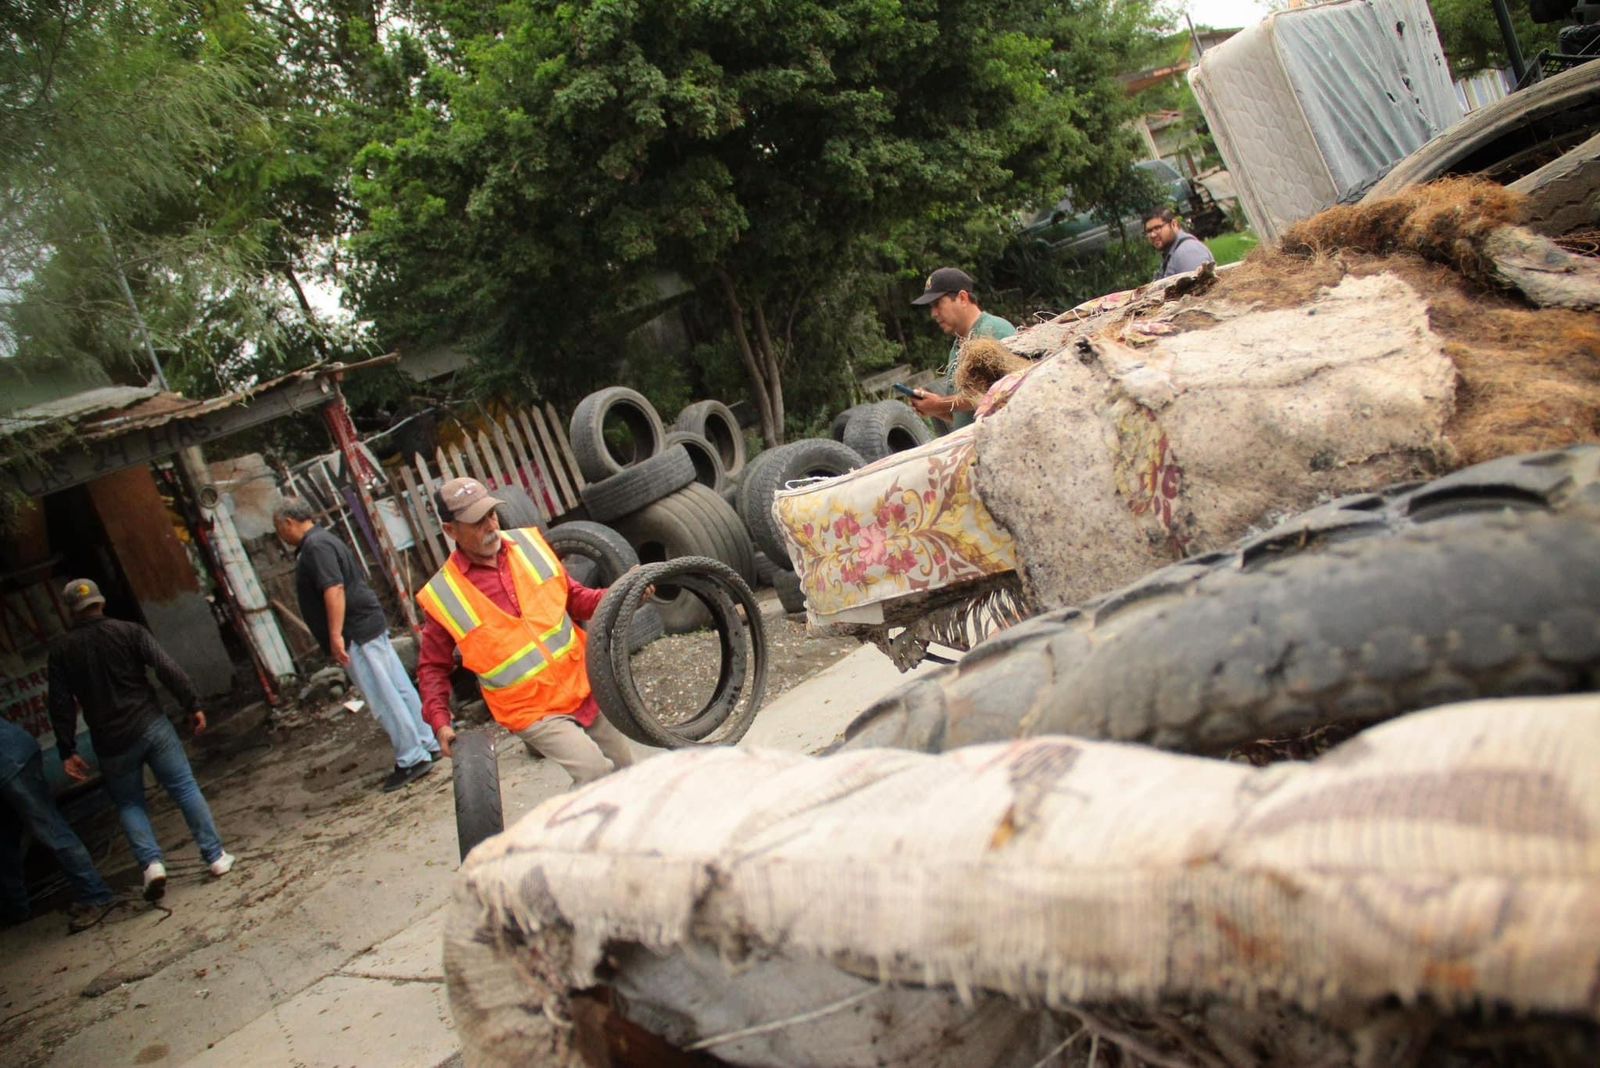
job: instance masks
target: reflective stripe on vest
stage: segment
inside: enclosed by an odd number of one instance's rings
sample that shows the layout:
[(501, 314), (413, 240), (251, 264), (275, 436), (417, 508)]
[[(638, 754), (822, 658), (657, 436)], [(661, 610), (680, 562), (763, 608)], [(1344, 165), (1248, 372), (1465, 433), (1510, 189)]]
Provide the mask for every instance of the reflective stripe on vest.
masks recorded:
[[(532, 678), (547, 668), (553, 659), (561, 656), (573, 646), (576, 640), (575, 628), (569, 616), (564, 615), (560, 623), (489, 671), (479, 676), (480, 685), (486, 690), (502, 690)], [(549, 657), (542, 651), (541, 645), (549, 649)]]
[(542, 548), (520, 528), (503, 532), (511, 542), (513, 551), (520, 550), (520, 555), (527, 565), (530, 572), (537, 577), (537, 582), (541, 584), (557, 575), (557, 565), (547, 558)]
[(424, 593), (432, 596), (441, 613), (440, 621), (451, 633), (458, 643), (469, 632), (481, 624), (481, 620), (474, 611), (469, 602), (456, 585), (451, 568), (445, 567), (424, 586)]

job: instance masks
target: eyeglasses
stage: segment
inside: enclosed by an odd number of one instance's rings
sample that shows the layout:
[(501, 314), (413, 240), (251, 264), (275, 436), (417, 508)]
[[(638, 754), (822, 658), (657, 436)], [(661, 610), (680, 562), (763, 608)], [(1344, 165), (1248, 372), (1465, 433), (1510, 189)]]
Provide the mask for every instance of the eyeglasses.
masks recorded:
[(1144, 231), (1147, 236), (1153, 236), (1165, 228), (1167, 224), (1163, 223), (1158, 223), (1153, 226), (1147, 226)]

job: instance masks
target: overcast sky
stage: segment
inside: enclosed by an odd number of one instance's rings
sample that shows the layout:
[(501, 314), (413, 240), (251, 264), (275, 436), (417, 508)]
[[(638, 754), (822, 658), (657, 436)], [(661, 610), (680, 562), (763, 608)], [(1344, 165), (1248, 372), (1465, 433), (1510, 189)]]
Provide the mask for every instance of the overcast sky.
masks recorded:
[(1195, 25), (1207, 25), (1217, 28), (1244, 28), (1259, 22), (1268, 11), (1266, 4), (1257, 0), (1179, 0), (1179, 8), (1186, 8)]

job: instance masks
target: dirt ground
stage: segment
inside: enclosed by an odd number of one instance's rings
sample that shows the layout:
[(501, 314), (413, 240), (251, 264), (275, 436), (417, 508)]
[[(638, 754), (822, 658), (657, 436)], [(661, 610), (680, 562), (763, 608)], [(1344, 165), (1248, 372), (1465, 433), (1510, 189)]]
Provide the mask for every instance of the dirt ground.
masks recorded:
[[(448, 761), (404, 791), (385, 795), (377, 790), (392, 761), (391, 749), (370, 714), (328, 702), (283, 718), (292, 730), (247, 715), (215, 723), (206, 744), (190, 744), (192, 762), (229, 850), (240, 860), (224, 879), (209, 878), (174, 807), (153, 792), (152, 813), (171, 877), (160, 907), (137, 900), (138, 875), (113, 813), (96, 792), (71, 806), (70, 814), (108, 879), (138, 902), (99, 927), (68, 937), (64, 914), (46, 901), (29, 923), (0, 932), (0, 1063), (14, 1066), (215, 1063), (436, 1065), (451, 1062), (455, 1049), (438, 956), (438, 935), (458, 859)], [(695, 665), (715, 665), (714, 636), (665, 638), (639, 656), (635, 669), (647, 699), (685, 699), (710, 681)], [(801, 623), (769, 615), (773, 670), (766, 702), (859, 649), (853, 642), (806, 639)], [(566, 775), (547, 762), (526, 759), (519, 745), (501, 756), (502, 789), (508, 821), (567, 786)], [(829, 738), (854, 710), (849, 699), (863, 684), (845, 678), (824, 724), (756, 723), (757, 744), (814, 746)], [(374, 1054), (373, 1036), (406, 1054)]]

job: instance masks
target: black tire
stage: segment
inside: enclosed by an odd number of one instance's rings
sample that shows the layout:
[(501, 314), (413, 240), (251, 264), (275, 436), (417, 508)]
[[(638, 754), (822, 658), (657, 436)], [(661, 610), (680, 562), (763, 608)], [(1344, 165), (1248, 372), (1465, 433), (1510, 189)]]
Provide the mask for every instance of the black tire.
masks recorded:
[[(627, 539), (645, 565), (686, 557), (712, 558), (718, 552), (718, 544), (702, 524), (690, 518), (675, 504), (659, 501), (617, 522), (618, 529)], [(675, 634), (701, 629), (712, 622), (707, 608), (700, 600), (675, 587), (658, 587), (656, 601), (666, 633)]]
[(852, 406), (836, 415), (830, 425), (830, 437), (836, 441), (843, 442), (846, 429), (851, 419), (861, 411), (872, 406), (871, 402)]
[(638, 556), (625, 537), (611, 527), (595, 522), (576, 520), (552, 526), (544, 538), (574, 580), (591, 588), (607, 588), (630, 569), (639, 564)]
[(658, 607), (652, 604), (647, 604), (642, 606), (634, 613), (629, 629), (629, 641), (628, 648), (630, 653), (637, 652), (665, 635), (666, 631)]
[(588, 485), (579, 493), (590, 518), (599, 523), (608, 523), (637, 511), (681, 489), (695, 480), (696, 470), (689, 453), (682, 445), (674, 445), (614, 475)]
[(806, 599), (797, 573), (781, 569), (774, 574), (772, 585), (783, 608), (788, 614), (797, 614), (806, 612)]
[(698, 434), (682, 430), (669, 431), (664, 440), (664, 449), (677, 444), (686, 450), (692, 461), (694, 469), (694, 481), (720, 495), (725, 487), (727, 479), (721, 456), (714, 445)]
[(894, 453), (914, 448), (931, 440), (934, 435), (926, 423), (908, 406), (896, 400), (888, 400), (857, 408), (844, 429), (843, 443), (857, 452), (869, 463)]
[(1362, 197), (1364, 203), (1392, 195), (1407, 187), (1449, 175), (1481, 173), (1505, 185), (1534, 170), (1600, 131), (1600, 66), (1588, 62), (1477, 109), (1400, 161)]
[(487, 730), (466, 730), (458, 734), (452, 746), (452, 776), (460, 857), (463, 861), (472, 848), (504, 830), (504, 823), (497, 762), (493, 736)]
[(731, 476), (740, 472), (746, 463), (746, 451), (743, 431), (731, 409), (720, 401), (704, 400), (687, 405), (679, 414), (674, 424), (674, 429), (691, 433), (707, 441), (717, 453), (725, 474)]
[[(660, 417), (648, 400), (636, 391), (623, 387), (612, 387), (589, 394), (576, 406), (570, 421), (570, 444), (580, 472), (588, 482), (600, 482), (660, 452), (664, 431)], [(609, 425), (613, 433), (609, 441), (606, 432)]]
[(762, 587), (772, 587), (776, 575), (785, 570), (772, 563), (763, 551), (755, 550), (755, 560), (757, 584)]
[[(586, 665), (600, 711), (624, 734), (645, 745), (673, 748), (695, 745), (733, 744), (743, 737), (763, 701), (767, 669), (767, 641), (761, 614), (751, 591), (730, 567), (706, 558), (685, 558), (658, 564), (648, 564), (610, 590), (597, 610)], [(632, 679), (630, 659), (608, 637), (629, 624), (630, 615), (639, 610), (640, 593), (648, 585), (678, 584), (705, 601), (719, 636), (721, 651), (718, 682), (712, 696), (698, 712), (683, 723), (666, 725), (642, 702)]]
[(865, 461), (856, 451), (841, 443), (825, 439), (803, 439), (760, 454), (752, 464), (742, 483), (738, 511), (748, 530), (755, 545), (775, 563), (785, 568), (790, 564), (788, 552), (771, 512), (774, 495), (791, 481), (821, 477), (836, 477), (863, 465)]
[(696, 482), (674, 495), (673, 499), (686, 514), (705, 529), (718, 547), (718, 552), (710, 555), (735, 569), (748, 584), (756, 581), (756, 552), (744, 524), (732, 507), (705, 487)]
[(1088, 605), (1035, 617), (982, 643), (953, 668), (934, 673), (865, 711), (847, 731), (847, 747), (893, 746), (934, 750), (1021, 736), (1060, 734), (1138, 742), (1185, 752), (1219, 754), (1246, 743), (1327, 727), (1353, 729), (1412, 710), (1467, 699), (1591, 689), (1600, 681), (1600, 450), (1587, 446), (1484, 463), (1421, 486), (1342, 499), (1303, 514), (1233, 548), (1175, 564)]
[(541, 513), (525, 490), (518, 486), (507, 485), (493, 491), (492, 495), (504, 502), (496, 507), (501, 527), (507, 529), (539, 527), (543, 521)]

